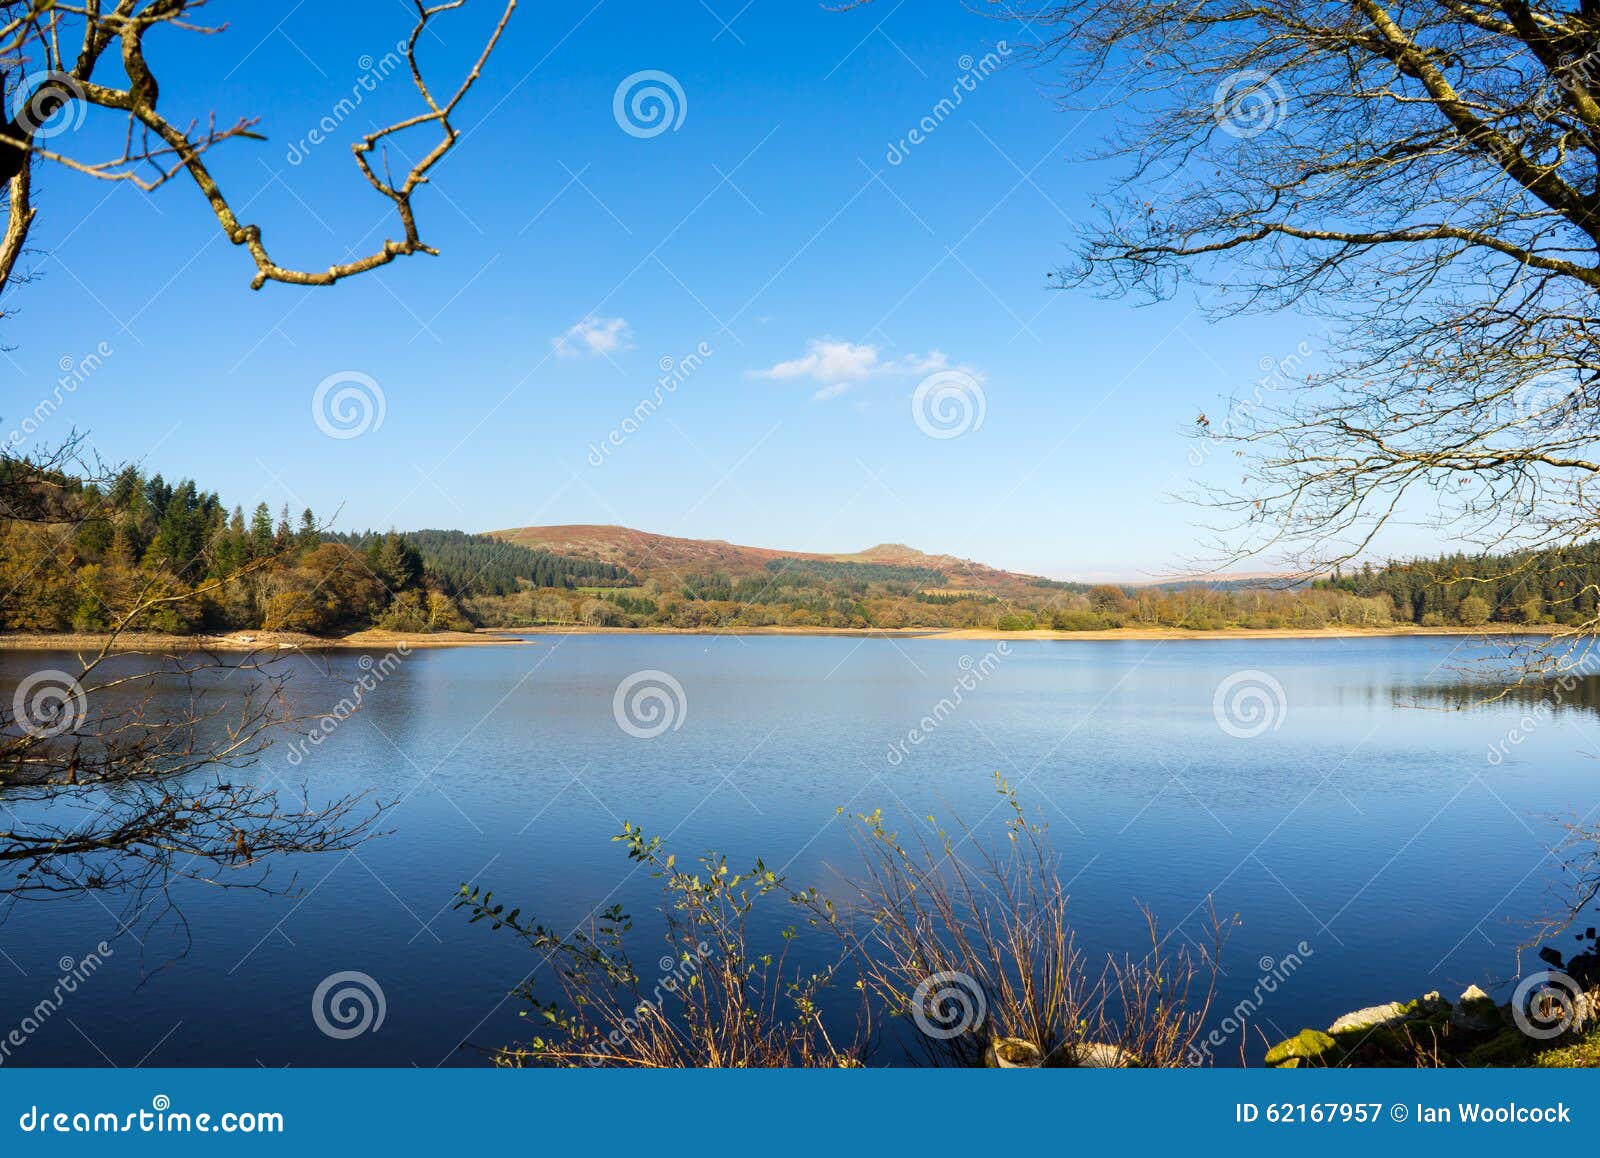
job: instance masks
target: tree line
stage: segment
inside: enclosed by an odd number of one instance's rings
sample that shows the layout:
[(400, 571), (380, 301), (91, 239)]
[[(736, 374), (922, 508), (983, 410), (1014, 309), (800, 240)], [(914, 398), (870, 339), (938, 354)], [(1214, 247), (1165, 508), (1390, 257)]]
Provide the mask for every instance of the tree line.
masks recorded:
[(1457, 625), (1475, 626), (1490, 622), (1579, 625), (1592, 619), (1600, 602), (1600, 543), (1592, 542), (1554, 551), (1528, 551), (1499, 554), (1448, 554), (1432, 558), (1393, 562), (1377, 569), (1368, 564), (1349, 571), (1340, 569), (1317, 585), (1326, 589), (1391, 600), (1397, 619), (1425, 626)]
[(921, 576), (931, 589), (911, 581), (906, 568), (868, 564), (812, 565), (736, 577), (720, 572), (687, 575), (651, 574), (629, 588), (528, 589), (511, 596), (469, 599), (462, 604), (481, 624), (500, 627), (587, 626), (619, 628), (740, 629), (768, 627), (862, 629), (1112, 630), (1127, 627), (1166, 627), (1200, 629), (1263, 628), (1379, 627), (1397, 624), (1393, 602), (1385, 596), (1305, 584), (1293, 590), (1223, 584), (1214, 589), (1196, 585), (1132, 586), (1015, 582), (993, 588), (948, 588), (948, 578), (933, 572)]
[(0, 510), (0, 629), (37, 632), (137, 630), (181, 634), (259, 629), (325, 635), (373, 627), (404, 631), (560, 625), (697, 629), (777, 627), (855, 629), (1112, 630), (1131, 626), (1199, 629), (1521, 625), (1587, 622), (1600, 604), (1600, 543), (1553, 553), (1459, 554), (1360, 567), (1288, 586), (1246, 581), (1139, 586), (1032, 580), (961, 589), (934, 567), (776, 558), (755, 574), (659, 572), (637, 576), (610, 562), (554, 553), (453, 530), (330, 532), (311, 510), (227, 507), (215, 492), (129, 467), (97, 481), (8, 461), (7, 491), (27, 496), (28, 516)]
[(465, 607), (488, 626), (567, 626), (705, 628), (960, 629), (1091, 631), (1157, 627), (1199, 630), (1418, 627), (1476, 627), (1492, 623), (1527, 625), (1586, 622), (1600, 601), (1600, 544), (1553, 555), (1440, 556), (1337, 571), (1316, 580), (1227, 580), (1145, 585), (1087, 584), (1045, 580), (966, 589), (947, 587), (950, 578), (936, 571), (890, 565), (773, 560), (761, 574), (734, 576), (722, 572), (649, 575), (633, 586), (524, 589), (508, 597), (467, 600)]
[(325, 635), (373, 627), (402, 631), (448, 630), (473, 626), (461, 600), (534, 587), (566, 588), (628, 581), (626, 571), (599, 561), (563, 557), (456, 531), (330, 533), (308, 507), (293, 519), (286, 504), (276, 516), (264, 502), (248, 514), (187, 478), (174, 482), (129, 466), (102, 480), (87, 480), (18, 460), (0, 462), (6, 493), (27, 496), (13, 505), (29, 509), (0, 510), (0, 630), (44, 632), (146, 631), (181, 635), (246, 630), (281, 631)]
[[(459, 530), (426, 529), (406, 532), (405, 537), (423, 555), (428, 573), (452, 596), (478, 595), (505, 596), (529, 587), (575, 589), (581, 586), (627, 585), (632, 579), (623, 567), (590, 558), (561, 555)], [(370, 530), (358, 533), (329, 534), (324, 537), (365, 552), (385, 535)]]

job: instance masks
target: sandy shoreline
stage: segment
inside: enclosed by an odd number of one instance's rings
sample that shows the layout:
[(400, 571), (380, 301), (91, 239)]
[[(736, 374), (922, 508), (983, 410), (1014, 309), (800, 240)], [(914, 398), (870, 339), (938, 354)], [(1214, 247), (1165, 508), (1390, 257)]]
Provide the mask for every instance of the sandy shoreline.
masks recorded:
[(893, 629), (859, 628), (747, 627), (712, 629), (656, 627), (640, 628), (565, 626), (504, 629), (526, 635), (604, 634), (611, 635), (771, 635), (881, 637), (915, 639), (1080, 641), (1246, 639), (1333, 639), (1413, 636), (1483, 636), (1548, 635), (1565, 630), (1555, 625), (1532, 626), (1495, 624), (1478, 628), (1401, 626), (1378, 628), (1233, 628), (1209, 630), (1170, 628), (1129, 628), (1083, 631), (1034, 630), (1030, 631), (1005, 631), (989, 628), (903, 628)]
[(584, 635), (595, 634), (618, 635), (689, 635), (696, 636), (741, 635), (837, 636), (858, 637), (884, 636), (899, 637), (926, 637), (949, 633), (945, 628), (835, 628), (779, 626), (751, 627), (737, 626), (722, 628), (680, 628), (657, 626), (635, 628), (617, 627), (595, 627), (580, 625), (563, 625), (508, 629), (499, 629), (523, 635)]
[[(369, 630), (337, 638), (322, 638), (296, 633), (242, 632), (219, 636), (184, 636), (127, 633), (118, 638), (112, 650), (120, 652), (391, 650), (403, 645), (410, 651), (423, 648), (537, 646), (527, 635), (738, 635), (870, 637), (988, 641), (1019, 640), (1103, 642), (1110, 641), (1285, 639), (1339, 639), (1412, 636), (1550, 635), (1565, 629), (1555, 626), (1488, 625), (1482, 628), (1440, 627), (1230, 629), (1128, 628), (1091, 631), (1002, 631), (984, 628), (950, 629), (928, 628), (878, 629), (767, 627), (708, 629), (559, 626), (430, 633), (405, 633)], [(0, 650), (64, 650), (97, 653), (109, 637), (93, 633), (0, 633)]]
[[(393, 650), (403, 645), (407, 650), (469, 646), (534, 646), (533, 641), (497, 631), (414, 633), (368, 630), (337, 638), (322, 638), (298, 633), (242, 632), (225, 635), (173, 635), (150, 633), (126, 633), (116, 638), (112, 652), (196, 652), (211, 651), (262, 652), (308, 650)], [(0, 634), (0, 650), (67, 650), (92, 653), (100, 651), (110, 637), (102, 633), (36, 633), (21, 632)]]
[(954, 629), (938, 633), (936, 638), (984, 640), (1030, 639), (1064, 641), (1255, 639), (1333, 639), (1432, 636), (1490, 636), (1551, 635), (1562, 629), (1553, 625), (1488, 625), (1479, 628), (1402, 626), (1378, 628), (1291, 628), (1269, 629), (1232, 628), (1211, 630), (1168, 628), (1129, 628), (1088, 631), (1041, 630), (1009, 632), (987, 629)]

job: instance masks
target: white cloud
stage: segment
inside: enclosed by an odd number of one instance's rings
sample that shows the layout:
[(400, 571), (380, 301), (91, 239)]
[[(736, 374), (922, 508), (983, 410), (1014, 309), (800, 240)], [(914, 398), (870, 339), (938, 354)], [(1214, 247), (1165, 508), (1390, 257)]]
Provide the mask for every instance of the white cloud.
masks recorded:
[(945, 354), (936, 348), (924, 354), (911, 354), (891, 359), (883, 358), (879, 346), (824, 339), (811, 339), (803, 356), (778, 363), (769, 368), (752, 372), (754, 377), (780, 381), (809, 380), (820, 385), (810, 398), (816, 403), (838, 398), (856, 385), (874, 378), (918, 378), (944, 370), (957, 369), (981, 383), (984, 379), (982, 373), (969, 366), (953, 364)]
[(879, 354), (876, 346), (834, 341), (829, 339), (814, 340), (808, 343), (807, 353), (799, 358), (782, 362), (766, 370), (756, 372), (757, 376), (779, 380), (807, 378), (828, 384), (864, 379), (877, 368)]
[[(911, 355), (906, 360), (908, 374), (925, 375), (952, 368), (948, 357), (936, 348), (925, 355)], [(969, 373), (973, 373), (970, 368), (964, 368)]]
[(586, 353), (590, 356), (602, 356), (631, 347), (632, 330), (626, 320), (620, 317), (601, 317), (590, 314), (559, 337), (551, 340), (556, 353), (559, 357), (576, 358)]

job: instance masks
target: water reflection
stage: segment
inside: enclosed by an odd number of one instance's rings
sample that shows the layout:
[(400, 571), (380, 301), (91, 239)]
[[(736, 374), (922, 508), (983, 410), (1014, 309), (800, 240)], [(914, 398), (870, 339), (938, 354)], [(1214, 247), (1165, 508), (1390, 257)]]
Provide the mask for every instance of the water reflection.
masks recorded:
[(1541, 714), (1582, 713), (1600, 715), (1600, 675), (1571, 673), (1553, 678), (1543, 678), (1514, 683), (1485, 678), (1438, 684), (1419, 683), (1396, 691), (1396, 703), (1402, 706), (1434, 707), (1454, 711), (1504, 710), (1508, 708), (1535, 709)]

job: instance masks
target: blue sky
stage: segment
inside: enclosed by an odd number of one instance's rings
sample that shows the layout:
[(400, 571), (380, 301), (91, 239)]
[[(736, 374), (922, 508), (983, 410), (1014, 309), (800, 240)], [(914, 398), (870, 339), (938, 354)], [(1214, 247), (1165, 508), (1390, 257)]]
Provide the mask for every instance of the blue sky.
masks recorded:
[[(39, 434), (46, 439), (77, 425), (106, 459), (196, 478), (231, 502), (309, 505), (344, 528), (605, 523), (798, 550), (854, 550), (887, 540), (1062, 577), (1140, 577), (1203, 552), (1202, 515), (1170, 495), (1238, 468), (1197, 452), (1180, 428), (1261, 377), (1260, 364), (1316, 341), (1315, 326), (1293, 315), (1209, 325), (1189, 292), (1154, 308), (1048, 288), (1047, 280), (1115, 171), (1085, 159), (1113, 125), (1054, 104), (1049, 75), (999, 51), (1031, 33), (942, 0), (831, 12), (808, 0), (601, 3), (523, 7), (457, 121), (465, 136), (418, 201), (425, 238), (442, 250), (328, 289), (249, 288), (250, 262), (224, 241), (193, 188), (177, 181), (151, 195), (48, 168), (39, 178), (38, 280), (13, 295), (4, 421), (48, 395), (63, 366), (104, 344), (111, 352)], [(202, 41), (165, 29), (148, 43), (169, 118), (259, 116), (267, 142), (233, 141), (213, 154), (214, 170), (284, 261), (318, 268), (393, 231), (383, 205), (356, 175), (347, 146), (364, 129), (418, 107), (405, 77), (383, 78), (319, 145), (309, 136), (408, 31), (407, 6), (395, 0), (353, 0), (339, 5), (214, 3), (206, 12), (230, 27)], [(618, 85), (643, 70), (668, 74), (682, 93), (675, 129), (625, 131), (613, 111)], [(382, 392), (383, 418), (357, 437), (330, 438), (313, 418), (313, 396), (330, 375), (340, 387)], [(423, 53), (442, 85), (475, 53), (494, 0), (470, 0)], [(931, 437), (915, 419), (916, 390), (933, 374), (963, 393), (967, 427), (957, 437)], [(594, 452), (656, 389), (661, 365), (703, 347), (711, 353), (619, 444)], [(888, 155), (991, 52), (1006, 66), (975, 81), (921, 143)], [(85, 157), (121, 140), (92, 118), (59, 142)]]

